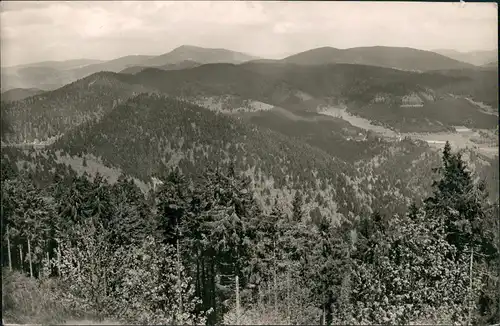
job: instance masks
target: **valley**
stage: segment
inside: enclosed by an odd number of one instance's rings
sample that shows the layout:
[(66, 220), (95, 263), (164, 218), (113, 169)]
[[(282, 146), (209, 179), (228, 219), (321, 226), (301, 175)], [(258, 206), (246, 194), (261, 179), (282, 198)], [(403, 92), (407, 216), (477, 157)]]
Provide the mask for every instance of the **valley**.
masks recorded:
[(452, 146), (461, 149), (468, 148), (475, 149), (482, 154), (491, 157), (498, 155), (498, 132), (495, 130), (471, 130), (467, 128), (463, 128), (463, 132), (458, 126), (459, 131), (451, 132), (441, 132), (411, 133), (399, 132), (386, 128), (382, 126), (373, 124), (370, 120), (350, 114), (346, 108), (327, 107), (319, 108), (317, 113), (340, 118), (348, 122), (352, 125), (365, 130), (373, 131), (386, 139), (400, 140), (407, 137), (413, 139), (418, 139), (426, 142), (439, 151), (448, 140)]

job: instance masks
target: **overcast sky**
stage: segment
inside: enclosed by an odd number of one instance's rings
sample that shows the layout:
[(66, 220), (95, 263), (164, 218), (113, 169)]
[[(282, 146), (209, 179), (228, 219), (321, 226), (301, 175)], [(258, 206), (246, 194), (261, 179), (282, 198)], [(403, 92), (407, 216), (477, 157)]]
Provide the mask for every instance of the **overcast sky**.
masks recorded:
[(80, 58), (109, 59), (132, 54), (162, 54), (184, 44), (216, 48), (224, 48), (270, 58), (279, 58), (316, 47), (329, 46), (344, 48), (379, 45), (412, 47), (426, 50), (448, 48), (464, 51), (497, 49), (498, 31), (497, 8), (495, 3), (426, 3), (338, 2), (300, 2), (194, 1), (151, 2), (87, 1), (55, 2), (1, 1), (0, 25), (2, 66), (49, 60), (63, 60)]

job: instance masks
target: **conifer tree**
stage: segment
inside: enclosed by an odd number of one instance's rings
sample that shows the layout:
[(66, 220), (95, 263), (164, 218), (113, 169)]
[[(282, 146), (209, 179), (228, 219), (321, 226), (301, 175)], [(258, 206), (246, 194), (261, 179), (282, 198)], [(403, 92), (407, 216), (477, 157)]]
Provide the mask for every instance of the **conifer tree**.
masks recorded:
[(304, 212), (303, 207), (304, 203), (303, 202), (303, 198), (301, 192), (297, 190), (295, 193), (292, 206), (293, 206), (293, 210), (292, 218), (294, 221), (299, 222), (303, 220), (304, 218)]

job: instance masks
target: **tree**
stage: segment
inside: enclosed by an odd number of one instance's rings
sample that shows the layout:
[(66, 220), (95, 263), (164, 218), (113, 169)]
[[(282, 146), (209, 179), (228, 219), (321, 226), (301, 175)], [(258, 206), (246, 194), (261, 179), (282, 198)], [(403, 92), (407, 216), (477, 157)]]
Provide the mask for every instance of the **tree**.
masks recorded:
[(350, 243), (345, 241), (346, 231), (348, 236), (350, 227), (348, 222), (342, 223), (339, 228), (327, 218), (323, 218), (318, 228), (318, 236), (312, 259), (311, 266), (315, 266), (311, 271), (310, 277), (315, 281), (313, 282), (315, 300), (321, 307), (326, 320), (326, 324), (330, 325), (335, 322), (334, 309), (340, 305), (343, 283), (349, 277), (350, 257), (348, 247)]
[(156, 226), (145, 198), (140, 189), (134, 184), (133, 180), (129, 179), (122, 175), (115, 184), (111, 187), (112, 205), (114, 208), (114, 213), (111, 222), (110, 228), (113, 235), (112, 239), (116, 243), (122, 245), (128, 245), (134, 243), (140, 243), (145, 239), (147, 235), (154, 235)]
[(188, 186), (184, 177), (179, 170), (174, 170), (167, 175), (162, 184), (155, 195), (157, 212), (157, 224), (163, 236), (165, 243), (176, 246), (177, 242), (181, 237), (180, 231), (181, 231), (180, 227), (182, 220), (187, 214), (188, 202), (189, 195), (188, 190)]
[(480, 235), (481, 233), (480, 225), (485, 216), (485, 201), (487, 197), (484, 185), (475, 185), (464, 161), (462, 160), (460, 152), (452, 153), (449, 143), (447, 142), (444, 149), (442, 158), (443, 166), (434, 170), (439, 173), (440, 179), (433, 182), (433, 186), (434, 190), (432, 196), (425, 200), (425, 207), (429, 216), (433, 216), (440, 219), (441, 223), (438, 227), (445, 233), (448, 241), (455, 246), (462, 252), (467, 248), (471, 248), (484, 245)]
[(293, 210), (292, 218), (294, 221), (299, 222), (303, 220), (304, 218), (303, 204), (303, 200), (302, 195), (300, 191), (296, 191), (294, 197), (293, 203), (292, 205), (293, 207), (292, 212)]
[[(488, 196), (484, 182), (474, 183), (471, 174), (467, 169), (467, 165), (462, 159), (460, 152), (452, 153), (448, 141), (442, 154), (442, 166), (435, 170), (440, 178), (433, 183), (434, 190), (432, 195), (424, 201), (427, 219), (436, 219), (440, 222), (434, 224), (446, 238), (447, 242), (458, 250), (457, 259), (464, 255), (470, 256), (474, 263), (470, 272), (470, 280), (480, 280), (481, 285), (477, 288), (480, 293), (476, 298), (480, 313), (484, 315), (487, 306), (492, 307), (492, 302), (498, 300), (485, 292), (483, 285), (491, 282), (491, 274), (495, 275), (493, 263), (498, 255), (498, 250), (495, 246), (495, 237), (491, 231), (494, 224), (492, 211), (493, 205), (487, 201)], [(487, 277), (474, 276), (473, 271), (479, 272), (482, 268), (491, 272), (486, 272)], [(489, 312), (490, 317), (495, 313)]]
[(69, 290), (66, 295), (73, 303), (74, 307), (91, 313), (101, 320), (114, 314), (119, 308), (115, 303), (113, 294), (108, 285), (116, 282), (113, 276), (119, 275), (117, 268), (120, 264), (113, 261), (120, 257), (113, 256), (113, 250), (108, 241), (108, 234), (105, 229), (103, 223), (96, 218), (90, 218), (81, 221), (73, 230), (71, 238), (59, 239), (59, 247), (60, 257), (54, 262), (60, 272), (61, 281), (66, 284)]
[(387, 220), (385, 227), (378, 227), (370, 222), (374, 218), (380, 221), (376, 214), (369, 219), (365, 218), (358, 220), (355, 224), (357, 231), (355, 245), (351, 251), (352, 264), (351, 295), (350, 305), (353, 317), (360, 323), (404, 324), (421, 320), (434, 320), (444, 313), (454, 315), (444, 322), (465, 321), (467, 308), (462, 302), (468, 293), (468, 272), (467, 257), (458, 256), (455, 247), (447, 242), (444, 236), (435, 225), (439, 223), (436, 219), (426, 219), (424, 210), (416, 210), (414, 218), (394, 216)]
[[(195, 313), (195, 307), (200, 301), (194, 294), (194, 288), (191, 280), (185, 269), (181, 266), (180, 274), (177, 268), (175, 248), (171, 246), (162, 244), (151, 236), (147, 236), (139, 246), (121, 247), (116, 256), (123, 257), (121, 268), (122, 273), (120, 286), (115, 296), (122, 307), (128, 307), (120, 312), (120, 319), (135, 323), (148, 324), (199, 324), (205, 322), (204, 317)], [(178, 301), (181, 296), (182, 301)]]

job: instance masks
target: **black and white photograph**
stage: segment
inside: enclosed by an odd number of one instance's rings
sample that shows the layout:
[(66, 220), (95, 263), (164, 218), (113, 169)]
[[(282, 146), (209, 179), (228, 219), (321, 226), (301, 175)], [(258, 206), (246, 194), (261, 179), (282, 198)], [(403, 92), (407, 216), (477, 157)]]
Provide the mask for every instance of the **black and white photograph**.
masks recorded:
[(2, 325), (463, 325), (500, 326), (499, 108), (498, 43), (498, 2), (332, 1), (16, 1), (0, 1), (1, 124), (1, 206)]

